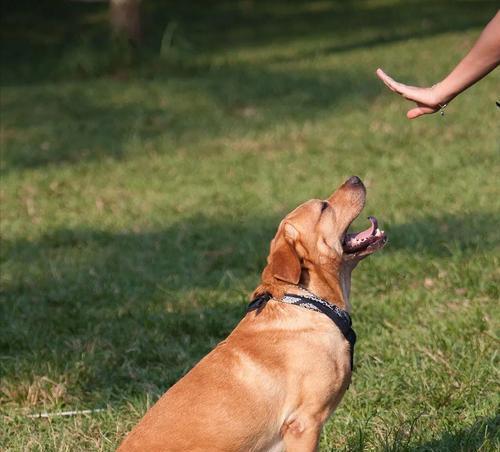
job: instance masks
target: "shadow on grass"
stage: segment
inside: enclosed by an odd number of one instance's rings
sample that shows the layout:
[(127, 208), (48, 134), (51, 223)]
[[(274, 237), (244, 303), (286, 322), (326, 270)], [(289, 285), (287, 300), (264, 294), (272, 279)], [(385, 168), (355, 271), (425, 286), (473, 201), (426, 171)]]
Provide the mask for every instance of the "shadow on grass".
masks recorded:
[(465, 451), (470, 452), (482, 450), (485, 444), (491, 445), (493, 447), (498, 446), (498, 442), (500, 434), (500, 414), (492, 417), (480, 419), (470, 427), (456, 432), (446, 432), (438, 439), (408, 449), (413, 452), (460, 452)]
[[(417, 38), (482, 26), (493, 16), (497, 9), (495, 1), (455, 2), (444, 0), (379, 3), (361, 1), (333, 0), (313, 3), (303, 0), (285, 2), (275, 1), (248, 1), (234, 2), (223, 0), (212, 0), (209, 7), (202, 1), (185, 2), (153, 0), (144, 5), (145, 32), (146, 39), (141, 50), (142, 58), (136, 63), (151, 72), (157, 62), (162, 39), (169, 24), (177, 23), (177, 31), (173, 36), (170, 50), (182, 57), (176, 60), (177, 69), (197, 66), (197, 56), (208, 57), (216, 53), (227, 53), (243, 47), (254, 47), (276, 43), (321, 38), (332, 42), (325, 53), (343, 51), (413, 38)], [(56, 77), (85, 77), (116, 70), (116, 66), (124, 63), (129, 58), (115, 59), (109, 31), (106, 3), (70, 2), (58, 2), (57, 7), (52, 0), (21, 0), (2, 4), (2, 41), (3, 83), (18, 83), (22, 80), (33, 84)]]
[(191, 149), (198, 143), (203, 143), (203, 149), (195, 148), (196, 156), (210, 151), (210, 140), (244, 136), (250, 131), (265, 132), (286, 121), (300, 123), (316, 120), (344, 102), (353, 102), (352, 96), (366, 101), (374, 97), (381, 87), (371, 74), (346, 70), (342, 72), (310, 70), (288, 72), (237, 65), (213, 70), (203, 76), (188, 79), (158, 80), (150, 82), (138, 81), (127, 84), (105, 80), (90, 82), (85, 81), (25, 90), (22, 98), (4, 96), (1, 108), (10, 113), (3, 118), (5, 141), (2, 157), (4, 162), (3, 171), (110, 158), (119, 159), (133, 152), (175, 152), (179, 147)]
[[(163, 231), (141, 233), (129, 232), (117, 233), (89, 230), (59, 230), (36, 241), (5, 241), (2, 247), (4, 282), (1, 294), (0, 350), (5, 359), (0, 362), (5, 377), (3, 401), (23, 401), (27, 396), (28, 386), (9, 392), (9, 383), (44, 375), (55, 381), (62, 379), (81, 400), (107, 400), (146, 392), (159, 393), (171, 384), (228, 333), (243, 315), (248, 294), (256, 284), (264, 263), (269, 244), (280, 219), (268, 217), (246, 220), (239, 223), (218, 221), (198, 216), (176, 224)], [(445, 242), (451, 238), (464, 254), (487, 250), (495, 243), (497, 223), (487, 216), (471, 215), (464, 218), (448, 217), (421, 220), (409, 225), (395, 225), (390, 228), (391, 249), (445, 258), (450, 254)]]
[[(3, 170), (122, 157), (130, 151), (128, 143), (138, 140), (141, 148), (172, 150), (195, 143), (236, 134), (245, 135), (249, 130), (266, 131), (287, 120), (298, 122), (314, 121), (343, 102), (367, 102), (383, 89), (373, 74), (346, 67), (342, 71), (277, 68), (274, 62), (293, 61), (392, 42), (481, 26), (496, 11), (495, 2), (451, 3), (446, 1), (375, 4), (361, 1), (287, 2), (238, 2), (212, 1), (208, 9), (205, 3), (163, 1), (145, 2), (147, 39), (138, 56), (123, 55), (109, 42), (106, 3), (59, 2), (23, 0), (2, 5), (1, 50), (2, 86), (14, 89), (2, 94)], [(179, 44), (174, 41), (165, 61), (159, 58), (159, 48), (166, 25), (172, 22), (178, 23)], [(263, 46), (269, 46), (262, 56), (255, 56), (240, 62), (220, 63), (240, 50), (257, 50)]]
[(5, 243), (2, 249), (3, 268), (15, 278), (4, 284), (1, 295), (1, 320), (0, 347), (1, 353), (0, 372), (3, 376), (1, 401), (25, 403), (30, 397), (30, 387), (43, 377), (45, 390), (38, 392), (36, 403), (51, 403), (52, 386), (58, 384), (70, 388), (71, 397), (60, 396), (59, 403), (83, 402), (91, 404), (147, 392), (157, 395), (176, 380), (219, 341), (228, 334), (242, 316), (247, 302), (248, 274), (257, 281), (261, 260), (272, 234), (269, 223), (260, 223), (257, 228), (252, 222), (237, 225), (211, 222), (201, 217), (196, 217), (160, 232), (116, 234), (89, 230), (60, 230), (35, 242)]

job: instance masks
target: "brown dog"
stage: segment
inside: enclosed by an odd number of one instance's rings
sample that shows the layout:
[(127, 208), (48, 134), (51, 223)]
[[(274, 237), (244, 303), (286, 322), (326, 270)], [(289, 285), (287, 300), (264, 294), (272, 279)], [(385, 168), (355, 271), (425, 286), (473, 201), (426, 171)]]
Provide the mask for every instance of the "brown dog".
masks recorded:
[(353, 336), (348, 315), (351, 272), (360, 260), (382, 247), (386, 242), (386, 234), (378, 229), (376, 220), (371, 217), (372, 227), (357, 234), (346, 234), (348, 227), (360, 213), (365, 203), (366, 190), (360, 179), (355, 176), (349, 179), (326, 200), (310, 200), (297, 208), (282, 221), (272, 242), (268, 261), (248, 312), (227, 339), (223, 341), (178, 382), (153, 406), (120, 446), (119, 451), (312, 451), (316, 449), (323, 424), (339, 403), (351, 380)]

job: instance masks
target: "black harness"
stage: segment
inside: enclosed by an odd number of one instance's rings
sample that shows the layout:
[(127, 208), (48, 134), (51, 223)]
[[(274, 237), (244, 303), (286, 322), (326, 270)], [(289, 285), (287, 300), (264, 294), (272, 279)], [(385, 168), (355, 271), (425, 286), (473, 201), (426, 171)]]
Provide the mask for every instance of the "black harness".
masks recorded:
[[(356, 341), (356, 335), (352, 327), (352, 321), (348, 312), (336, 306), (331, 304), (325, 300), (317, 297), (312, 294), (306, 296), (293, 294), (285, 294), (283, 298), (277, 301), (298, 306), (325, 314), (332, 320), (342, 333), (350, 345), (351, 369), (353, 369), (354, 346)], [(260, 309), (273, 297), (267, 293), (258, 297), (251, 301), (247, 308), (247, 312)]]

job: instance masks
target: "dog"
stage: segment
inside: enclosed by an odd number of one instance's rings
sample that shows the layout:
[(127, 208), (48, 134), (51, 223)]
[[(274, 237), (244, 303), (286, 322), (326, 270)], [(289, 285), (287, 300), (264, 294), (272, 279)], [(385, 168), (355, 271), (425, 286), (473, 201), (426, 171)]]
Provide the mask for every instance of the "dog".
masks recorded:
[(351, 381), (353, 351), (355, 336), (348, 313), (351, 309), (349, 301), (352, 271), (361, 260), (384, 246), (387, 239), (374, 217), (369, 217), (372, 225), (364, 232), (348, 234), (347, 229), (365, 206), (366, 188), (356, 175), (346, 181), (326, 200), (312, 199), (299, 206), (283, 219), (271, 244), (267, 262), (246, 314), (230, 335), (166, 392), (125, 439), (119, 448), (119, 452), (142, 451), (293, 451), (303, 452), (316, 450), (323, 425), (340, 402)]

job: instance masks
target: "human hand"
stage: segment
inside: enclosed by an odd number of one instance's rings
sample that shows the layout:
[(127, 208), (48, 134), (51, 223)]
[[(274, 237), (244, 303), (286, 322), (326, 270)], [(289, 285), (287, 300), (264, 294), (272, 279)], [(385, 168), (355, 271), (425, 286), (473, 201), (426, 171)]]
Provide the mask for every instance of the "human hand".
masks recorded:
[(415, 102), (417, 106), (411, 109), (407, 112), (407, 117), (410, 119), (414, 119), (420, 116), (437, 112), (445, 105), (448, 100), (439, 93), (438, 84), (431, 87), (419, 87), (409, 86), (396, 81), (386, 74), (380, 67), (376, 72), (376, 74), (384, 83), (388, 88), (404, 97), (406, 99)]

